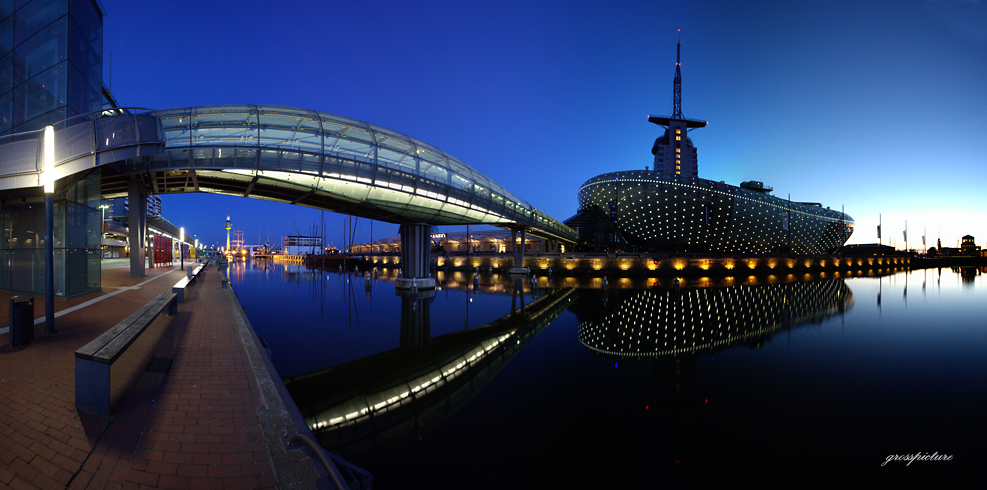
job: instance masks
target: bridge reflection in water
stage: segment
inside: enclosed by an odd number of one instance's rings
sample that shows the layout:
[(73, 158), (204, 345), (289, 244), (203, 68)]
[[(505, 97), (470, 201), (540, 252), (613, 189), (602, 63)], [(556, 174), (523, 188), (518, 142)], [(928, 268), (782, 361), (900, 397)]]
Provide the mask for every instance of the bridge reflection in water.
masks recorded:
[(400, 347), (318, 371), (285, 379), (284, 383), (303, 416), (322, 446), (339, 453), (356, 465), (368, 465), (401, 449), (444, 421), (473, 397), (531, 340), (543, 329), (552, 323), (574, 300), (575, 290), (571, 288), (548, 290), (538, 298), (525, 304), (523, 279), (512, 280), (515, 287), (511, 309), (505, 316), (486, 325), (430, 338), (429, 306), (436, 291), (422, 292), (418, 295), (402, 294)]

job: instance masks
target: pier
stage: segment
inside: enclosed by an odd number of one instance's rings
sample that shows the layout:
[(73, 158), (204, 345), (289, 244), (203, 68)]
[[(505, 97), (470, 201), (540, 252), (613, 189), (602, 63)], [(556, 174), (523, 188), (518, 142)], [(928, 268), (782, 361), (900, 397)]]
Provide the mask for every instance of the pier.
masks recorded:
[[(179, 266), (153, 268), (145, 278), (131, 278), (128, 259), (103, 261), (102, 291), (54, 305), (56, 334), (44, 334), (44, 317), (34, 319), (34, 341), (11, 348), (8, 333), (0, 328), (0, 451), (0, 488), (127, 488), (136, 486), (163, 488), (314, 488), (326, 475), (307, 449), (298, 449), (289, 445), (288, 435), (309, 433), (274, 371), (233, 292), (221, 285), (221, 273), (210, 264), (174, 317), (162, 315), (157, 319), (164, 333), (153, 349), (152, 362), (106, 417), (76, 408), (74, 352), (163, 292), (186, 275)], [(8, 306), (13, 293), (0, 293), (0, 318), (9, 318)], [(35, 317), (45, 312), (44, 298), (34, 298)]]

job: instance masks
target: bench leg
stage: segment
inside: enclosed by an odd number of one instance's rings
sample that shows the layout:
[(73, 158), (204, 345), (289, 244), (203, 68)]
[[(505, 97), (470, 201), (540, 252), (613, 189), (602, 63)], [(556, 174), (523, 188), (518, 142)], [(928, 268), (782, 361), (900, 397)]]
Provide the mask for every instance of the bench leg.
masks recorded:
[(77, 407), (87, 411), (108, 415), (110, 410), (110, 365), (83, 359), (75, 358), (75, 399)]
[(178, 304), (177, 300), (177, 296), (176, 299), (173, 300), (169, 303), (168, 308), (168, 316), (173, 316), (177, 315), (178, 309), (177, 304)]

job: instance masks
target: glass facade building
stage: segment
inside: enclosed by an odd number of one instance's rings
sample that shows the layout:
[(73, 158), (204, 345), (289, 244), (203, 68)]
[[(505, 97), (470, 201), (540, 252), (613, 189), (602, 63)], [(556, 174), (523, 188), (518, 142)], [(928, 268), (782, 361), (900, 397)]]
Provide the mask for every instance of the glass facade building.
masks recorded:
[(102, 104), (102, 11), (93, 0), (0, 0), (0, 106), (0, 135), (37, 129), (72, 116), (99, 110)]
[[(102, 104), (102, 10), (94, 0), (0, 0), (0, 136), (37, 130), (70, 117), (100, 110)], [(54, 195), (54, 291), (56, 297), (71, 297), (100, 289), (100, 258), (101, 216), (100, 209), (101, 175), (97, 169)], [(43, 197), (39, 188), (22, 190), (15, 196), (2, 195), (4, 203), (0, 212), (0, 289), (44, 294), (45, 247), (44, 238), (45, 221)]]

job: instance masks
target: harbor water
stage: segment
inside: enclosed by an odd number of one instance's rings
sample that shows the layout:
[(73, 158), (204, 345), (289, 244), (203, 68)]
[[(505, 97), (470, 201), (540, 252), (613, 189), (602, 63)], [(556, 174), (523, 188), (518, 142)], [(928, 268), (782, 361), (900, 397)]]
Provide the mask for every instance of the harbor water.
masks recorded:
[(515, 277), (488, 271), (439, 273), (436, 292), (399, 296), (394, 287), (395, 270), (336, 272), (267, 260), (231, 263), (230, 279), (258, 335), (268, 343), (273, 362), (321, 445), (373, 473), (376, 488), (536, 488), (569, 484), (581, 488), (687, 488), (748, 483), (791, 487), (898, 483), (940, 485), (969, 478), (985, 459), (983, 406), (987, 406), (987, 295), (982, 269), (877, 270), (861, 276), (830, 274), (689, 279), (564, 278), (544, 275)]

